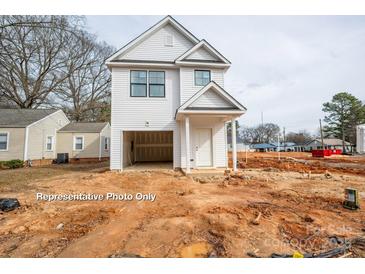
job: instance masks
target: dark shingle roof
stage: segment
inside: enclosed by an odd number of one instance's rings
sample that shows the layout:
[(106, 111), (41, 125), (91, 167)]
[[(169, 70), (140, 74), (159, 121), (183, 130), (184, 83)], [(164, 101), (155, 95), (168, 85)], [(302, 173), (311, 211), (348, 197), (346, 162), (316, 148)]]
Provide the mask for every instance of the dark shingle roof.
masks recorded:
[(70, 132), (89, 133), (98, 133), (109, 123), (105, 122), (90, 122), (86, 123), (80, 122), (74, 122), (68, 124), (59, 130), (59, 132)]
[(59, 110), (55, 109), (0, 109), (0, 127), (15, 128), (20, 128), (25, 127)]

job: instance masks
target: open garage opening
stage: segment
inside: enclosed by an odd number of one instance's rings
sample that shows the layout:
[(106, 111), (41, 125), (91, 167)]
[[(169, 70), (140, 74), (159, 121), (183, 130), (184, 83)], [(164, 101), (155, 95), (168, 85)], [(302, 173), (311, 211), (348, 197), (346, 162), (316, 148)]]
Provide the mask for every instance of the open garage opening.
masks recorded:
[(125, 170), (143, 170), (166, 169), (173, 169), (173, 131), (123, 131), (123, 165)]

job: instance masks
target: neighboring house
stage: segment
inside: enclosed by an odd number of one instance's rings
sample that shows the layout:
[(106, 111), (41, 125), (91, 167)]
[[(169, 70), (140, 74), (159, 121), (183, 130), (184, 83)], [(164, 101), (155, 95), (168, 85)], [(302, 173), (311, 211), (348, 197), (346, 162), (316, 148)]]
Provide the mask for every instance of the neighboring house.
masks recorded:
[[(106, 63), (112, 74), (111, 145), (111, 160), (110, 169), (115, 170), (120, 170), (129, 165), (139, 162), (162, 161), (171, 161), (173, 168), (182, 168), (186, 173), (190, 173), (191, 168), (210, 168), (227, 167), (226, 122), (233, 122), (232, 132), (235, 132), (235, 120), (247, 110), (224, 89), (224, 76), (231, 63), (220, 53), (206, 41), (197, 38), (174, 19), (168, 15), (107, 59)], [(236, 141), (233, 135), (233, 167), (236, 171)]]
[[(237, 135), (236, 140), (237, 152), (251, 151), (255, 151), (251, 148), (250, 144), (246, 144), (239, 135)], [(232, 139), (230, 135), (227, 135), (227, 139), (228, 151), (232, 151)]]
[(57, 146), (57, 154), (67, 154), (70, 163), (80, 161), (84, 162), (89, 161), (97, 161), (109, 159), (110, 153), (110, 124), (107, 122), (97, 123), (69, 123), (58, 131), (57, 136), (58, 141)]
[(31, 165), (46, 164), (50, 163), (56, 158), (57, 130), (70, 122), (62, 110), (44, 109), (0, 109), (0, 161), (18, 159), (26, 161)]
[[(342, 151), (343, 147), (342, 140), (337, 138), (325, 138), (323, 139), (324, 149), (341, 149)], [(319, 138), (311, 141), (304, 146), (305, 150), (308, 151), (319, 149), (322, 149), (322, 142), (320, 138)], [(345, 151), (352, 151), (353, 145), (350, 143), (346, 141), (345, 142)]]
[(364, 154), (365, 152), (365, 124), (357, 126), (357, 140), (356, 149), (357, 153)]
[(269, 143), (262, 143), (258, 144), (255, 144), (251, 145), (251, 147), (254, 151), (259, 152), (269, 152), (276, 151), (277, 147), (277, 146), (274, 145)]
[(304, 150), (302, 145), (297, 144), (293, 142), (280, 142), (280, 144), (279, 145), (274, 143), (272, 144), (276, 146), (276, 151), (291, 152), (300, 152)]

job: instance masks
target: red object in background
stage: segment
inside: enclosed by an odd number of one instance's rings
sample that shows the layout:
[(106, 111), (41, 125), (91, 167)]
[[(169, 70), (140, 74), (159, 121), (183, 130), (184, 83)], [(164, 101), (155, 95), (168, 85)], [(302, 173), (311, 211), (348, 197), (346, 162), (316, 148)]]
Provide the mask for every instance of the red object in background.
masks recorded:
[(342, 150), (340, 149), (333, 149), (332, 152), (332, 154), (341, 155), (342, 154)]
[(312, 157), (320, 157), (331, 156), (333, 154), (332, 151), (333, 150), (326, 149), (324, 150), (312, 150)]

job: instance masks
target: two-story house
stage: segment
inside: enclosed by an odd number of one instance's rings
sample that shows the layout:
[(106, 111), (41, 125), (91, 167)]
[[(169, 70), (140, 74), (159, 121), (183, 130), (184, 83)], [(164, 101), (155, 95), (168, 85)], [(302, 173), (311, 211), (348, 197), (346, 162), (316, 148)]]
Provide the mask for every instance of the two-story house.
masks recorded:
[(110, 169), (119, 170), (138, 162), (171, 161), (173, 168), (180, 168), (188, 174), (192, 169), (228, 167), (226, 128), (227, 122), (232, 122), (233, 142), (232, 147), (233, 167), (236, 171), (236, 152), (235, 119), (245, 113), (246, 109), (224, 89), (224, 74), (232, 64), (227, 59), (205, 40), (200, 40), (169, 15), (112, 55), (106, 62), (112, 74), (111, 146), (111, 158)]

